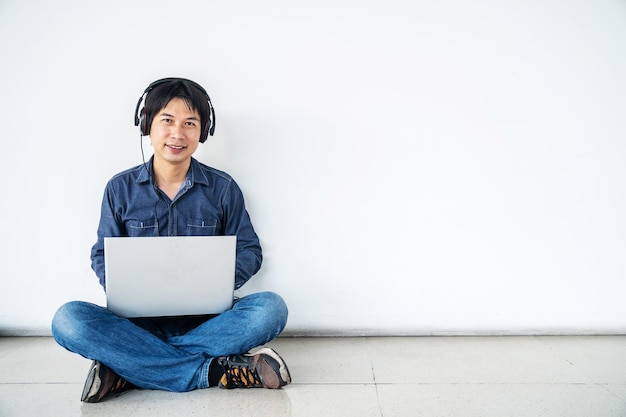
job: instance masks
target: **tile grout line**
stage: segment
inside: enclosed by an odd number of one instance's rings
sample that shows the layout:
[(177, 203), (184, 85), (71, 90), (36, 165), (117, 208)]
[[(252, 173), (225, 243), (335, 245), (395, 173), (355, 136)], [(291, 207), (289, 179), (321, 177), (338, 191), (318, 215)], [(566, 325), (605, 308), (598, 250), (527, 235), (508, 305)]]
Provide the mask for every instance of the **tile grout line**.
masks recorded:
[(366, 348), (367, 346), (368, 357), (370, 361), (370, 367), (372, 375), (373, 380), (373, 384), (375, 388), (376, 396), (377, 403), (380, 416), (380, 417), (384, 417), (380, 400), (379, 390), (378, 389), (378, 385), (374, 368), (373, 360), (372, 360), (369, 342), (370, 338), (366, 338)]
[(380, 401), (379, 391), (378, 388), (378, 384), (376, 380), (376, 377), (373, 364), (373, 362), (370, 358), (370, 363), (372, 374), (373, 380), (373, 384), (375, 389), (378, 408), (380, 415), (380, 417), (384, 417)]

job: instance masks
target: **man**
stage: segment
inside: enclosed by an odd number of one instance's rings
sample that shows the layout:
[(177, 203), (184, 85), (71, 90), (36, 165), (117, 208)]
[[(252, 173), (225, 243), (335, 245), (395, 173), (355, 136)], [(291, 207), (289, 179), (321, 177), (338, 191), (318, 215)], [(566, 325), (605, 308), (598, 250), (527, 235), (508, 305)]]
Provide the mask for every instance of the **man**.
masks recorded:
[[(93, 360), (81, 398), (84, 402), (97, 402), (132, 388), (158, 389), (181, 392), (216, 386), (224, 388), (247, 387), (279, 388), (291, 382), (288, 369), (282, 358), (272, 349), (265, 347), (252, 354), (247, 352), (272, 340), (285, 328), (288, 309), (280, 296), (271, 292), (262, 292), (243, 297), (235, 301), (231, 309), (216, 316), (206, 316), (128, 319), (116, 316), (105, 308), (87, 302), (73, 301), (61, 306), (53, 318), (52, 331), (55, 340), (66, 349)], [(236, 235), (237, 241), (235, 288), (240, 288), (259, 270), (262, 260), (261, 247), (245, 207), (242, 192), (229, 175), (200, 163), (191, 156), (215, 129), (215, 115), (209, 96), (203, 88), (193, 81), (177, 78), (156, 80), (144, 92), (137, 105), (135, 120), (143, 135), (150, 135), (155, 154), (148, 162), (120, 173), (109, 181), (104, 192), (97, 240), (91, 251), (92, 267), (106, 292), (106, 277), (104, 265), (104, 237), (117, 236)], [(143, 99), (144, 107), (139, 111)]]

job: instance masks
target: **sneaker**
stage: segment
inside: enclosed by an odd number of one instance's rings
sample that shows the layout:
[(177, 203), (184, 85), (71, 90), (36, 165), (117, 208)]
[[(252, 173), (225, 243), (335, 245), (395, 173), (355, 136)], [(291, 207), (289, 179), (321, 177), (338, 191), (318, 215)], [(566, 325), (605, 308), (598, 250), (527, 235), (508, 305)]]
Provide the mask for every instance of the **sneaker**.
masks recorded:
[(92, 403), (98, 402), (109, 396), (121, 393), (135, 387), (118, 375), (108, 367), (97, 361), (93, 361), (90, 368), (81, 397), (81, 401)]
[(277, 389), (283, 387), (291, 382), (291, 377), (288, 369), (282, 358), (272, 348), (263, 348), (253, 354), (231, 355), (232, 356), (216, 358), (224, 370), (224, 374), (219, 383), (219, 387), (228, 389), (237, 388), (264, 388)]

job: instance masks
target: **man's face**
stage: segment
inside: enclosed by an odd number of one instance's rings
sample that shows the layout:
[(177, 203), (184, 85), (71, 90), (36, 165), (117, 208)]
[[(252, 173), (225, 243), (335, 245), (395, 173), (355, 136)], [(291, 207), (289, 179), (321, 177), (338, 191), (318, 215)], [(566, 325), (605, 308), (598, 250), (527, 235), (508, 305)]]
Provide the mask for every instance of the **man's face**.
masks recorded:
[(178, 98), (174, 98), (160, 111), (154, 116), (150, 129), (150, 135), (154, 151), (154, 157), (166, 162), (175, 164), (188, 162), (190, 157), (197, 149), (201, 132), (201, 120), (199, 114), (195, 111), (190, 109), (182, 99)]

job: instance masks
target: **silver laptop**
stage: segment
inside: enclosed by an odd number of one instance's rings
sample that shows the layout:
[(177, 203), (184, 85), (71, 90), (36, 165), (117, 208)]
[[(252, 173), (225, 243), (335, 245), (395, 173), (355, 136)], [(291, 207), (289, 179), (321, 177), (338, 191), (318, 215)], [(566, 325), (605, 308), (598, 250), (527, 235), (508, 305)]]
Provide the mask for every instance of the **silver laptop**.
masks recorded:
[(145, 317), (218, 314), (232, 307), (235, 279), (236, 249), (236, 236), (178, 236), (174, 237), (117, 237), (104, 239), (107, 308), (117, 315), (124, 317)]

